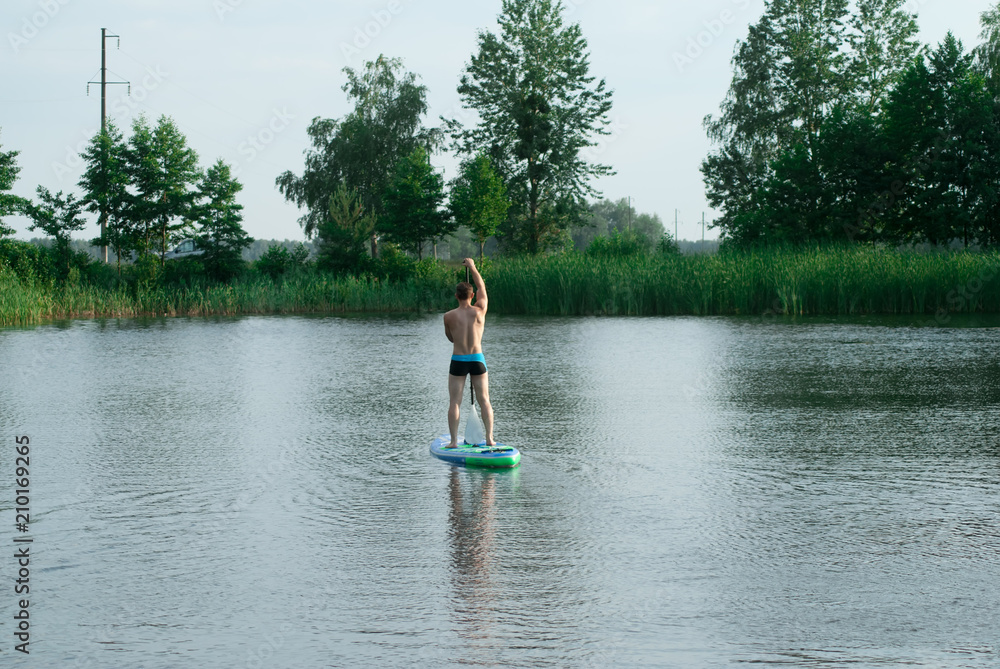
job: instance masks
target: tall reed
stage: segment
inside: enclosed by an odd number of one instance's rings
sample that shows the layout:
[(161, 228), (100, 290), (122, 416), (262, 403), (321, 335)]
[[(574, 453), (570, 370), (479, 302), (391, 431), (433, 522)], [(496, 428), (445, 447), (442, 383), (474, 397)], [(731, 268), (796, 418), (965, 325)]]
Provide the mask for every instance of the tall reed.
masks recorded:
[[(647, 256), (596, 258), (575, 254), (525, 258), (497, 258), (484, 269), (492, 309), (495, 313), (550, 315), (726, 315), (779, 313), (805, 315), (1000, 313), (1000, 252), (924, 254), (857, 246), (792, 250), (775, 249), (692, 256)], [(9, 269), (0, 268), (0, 326), (33, 324), (48, 320), (81, 317), (190, 316), (255, 314), (441, 311), (454, 306), (453, 287), (446, 274), (389, 283), (369, 279), (335, 278), (319, 274), (301, 274), (279, 282), (256, 275), (227, 284), (144, 288), (38, 284), (19, 280)]]
[(190, 287), (102, 288), (86, 285), (39, 285), (19, 280), (10, 273), (0, 270), (0, 326), (27, 325), (45, 321), (73, 318), (113, 318), (147, 316), (192, 316), (309, 313), (383, 313), (417, 311), (440, 311), (453, 302), (453, 286), (437, 281), (413, 279), (397, 285), (368, 279), (336, 278), (320, 275), (305, 275), (281, 281), (258, 277), (235, 281), (227, 285), (206, 285)]
[(564, 315), (577, 314), (636, 315), (723, 315), (781, 313), (799, 315), (926, 314), (940, 311), (1000, 313), (1000, 252), (931, 254), (861, 247), (837, 247), (802, 250), (774, 249), (694, 256), (643, 256), (597, 259), (574, 254), (514, 259), (493, 263), (488, 279), (491, 304), (506, 313)]

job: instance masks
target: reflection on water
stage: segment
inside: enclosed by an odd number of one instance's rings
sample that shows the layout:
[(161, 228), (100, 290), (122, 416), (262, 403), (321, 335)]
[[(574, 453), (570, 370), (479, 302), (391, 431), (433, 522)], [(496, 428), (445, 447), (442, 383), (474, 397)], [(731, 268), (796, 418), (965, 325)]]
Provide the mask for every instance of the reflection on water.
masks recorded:
[[(1000, 340), (994, 327), (938, 328), (900, 320), (763, 322), (759, 319), (492, 319), (485, 338), (499, 438), (522, 449), (523, 465), (512, 473), (453, 468), (430, 457), (426, 447), (446, 427), (448, 345), (437, 317), (265, 318), (84, 322), (0, 331), (0, 435), (31, 434), (33, 445), (33, 653), (8, 662), (12, 667), (490, 667), (725, 666), (742, 663), (829, 667), (860, 666), (995, 667), (1000, 543)], [(10, 450), (2, 450), (0, 472), (10, 472)], [(10, 499), (2, 496), (0, 516), (10, 518)]]
[(451, 502), (449, 516), (449, 538), (451, 543), (454, 596), (453, 600), (456, 629), (461, 637), (488, 643), (492, 637), (491, 629), (497, 623), (493, 616), (496, 594), (494, 580), (497, 576), (495, 569), (497, 532), (496, 485), (495, 474), (474, 474), (471, 493), (463, 496), (460, 471), (456, 468), (451, 471), (448, 488)]

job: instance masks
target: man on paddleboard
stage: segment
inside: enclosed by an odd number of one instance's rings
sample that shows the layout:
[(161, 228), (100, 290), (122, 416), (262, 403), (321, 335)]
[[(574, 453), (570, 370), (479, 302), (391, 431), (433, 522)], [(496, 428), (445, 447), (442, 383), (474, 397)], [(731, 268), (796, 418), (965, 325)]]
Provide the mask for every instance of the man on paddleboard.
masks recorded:
[[(493, 413), (489, 398), (488, 373), (481, 345), (488, 303), (486, 287), (473, 259), (467, 258), (462, 262), (469, 270), (474, 287), (465, 281), (457, 285), (456, 294), (459, 306), (444, 315), (445, 334), (454, 345), (449, 377), (450, 405), (448, 415), (451, 440), (449, 448), (458, 447), (457, 436), (466, 375), (470, 375), (476, 396), (479, 400), (485, 429), (487, 446), (495, 445), (493, 434)], [(477, 290), (476, 305), (471, 304)]]

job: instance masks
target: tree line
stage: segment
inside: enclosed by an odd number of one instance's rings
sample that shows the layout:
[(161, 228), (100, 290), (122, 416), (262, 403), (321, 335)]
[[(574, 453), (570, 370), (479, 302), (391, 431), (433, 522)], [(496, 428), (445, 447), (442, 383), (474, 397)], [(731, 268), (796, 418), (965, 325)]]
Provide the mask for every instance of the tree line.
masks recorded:
[[(275, 180), (281, 193), (305, 212), (299, 221), (308, 237), (317, 237), (321, 264), (340, 271), (352, 271), (379, 255), (379, 243), (389, 243), (419, 255), (426, 244), (441, 241), (462, 225), (472, 232), (481, 253), (488, 238), (496, 238), (503, 252), (532, 254), (573, 245), (569, 229), (585, 225), (590, 216), (593, 178), (613, 173), (611, 167), (586, 160), (583, 151), (608, 131), (612, 95), (604, 83), (589, 74), (588, 47), (579, 26), (564, 24), (562, 3), (555, 0), (503, 0), (498, 32), (480, 31), (477, 48), (461, 77), (458, 92), (472, 122), (441, 117), (441, 127), (426, 127), (427, 90), (399, 59), (380, 57), (357, 71), (346, 67), (347, 82), (342, 88), (355, 108), (342, 119), (314, 118), (308, 130), (311, 144), (301, 175), (288, 170)], [(458, 175), (447, 185), (430, 163), (431, 154), (448, 149), (461, 160)]]
[[(1000, 5), (982, 14), (983, 42), (970, 52), (950, 34), (934, 48), (918, 43), (916, 18), (900, 0), (766, 0), (764, 13), (736, 48), (731, 86), (718, 114), (704, 120), (715, 147), (702, 166), (709, 202), (723, 213), (714, 223), (728, 243), (745, 246), (848, 241), (995, 244), (1000, 240)], [(343, 89), (353, 110), (340, 119), (316, 117), (308, 128), (309, 143), (301, 173), (287, 171), (275, 178), (278, 190), (304, 212), (299, 220), (307, 240), (315, 240), (319, 266), (338, 273), (377, 274), (406, 252), (420, 259), (426, 248), (466, 227), (481, 253), (491, 238), (505, 254), (530, 254), (593, 245), (598, 253), (675, 252), (676, 246), (657, 217), (637, 215), (627, 202), (600, 201), (592, 180), (614, 173), (611, 166), (588, 160), (586, 150), (609, 132), (612, 91), (590, 72), (588, 45), (578, 24), (566, 24), (560, 0), (503, 0), (497, 31), (483, 30), (457, 85), (463, 113), (428, 124), (427, 88), (397, 60), (382, 56), (356, 69), (346, 68)], [(0, 237), (11, 233), (2, 216), (22, 212), (55, 240), (60, 258), (67, 259), (69, 234), (84, 227), (83, 211), (98, 215), (104, 234), (93, 243), (112, 247), (117, 257), (162, 258), (176, 237), (194, 235), (205, 250), (205, 270), (222, 280), (241, 268), (240, 251), (252, 242), (242, 227), (241, 186), (222, 160), (205, 171), (171, 118), (161, 118), (154, 126), (140, 117), (127, 139), (112, 123), (87, 145), (80, 195), (53, 193), (39, 186), (35, 203), (9, 194), (18, 173), (17, 152), (0, 152)], [(461, 159), (458, 174), (447, 184), (431, 157), (444, 150)], [(272, 265), (302, 263), (275, 250)]]
[[(240, 270), (242, 250), (253, 241), (242, 228), (242, 206), (235, 200), (243, 186), (234, 178), (230, 167), (221, 159), (204, 171), (199, 165), (198, 157), (172, 119), (162, 116), (153, 127), (143, 115), (133, 122), (129, 139), (111, 122), (92, 139), (81, 155), (86, 168), (79, 182), (80, 194), (53, 192), (41, 185), (36, 190), (37, 202), (8, 194), (20, 170), (16, 163), (17, 151), (0, 152), (0, 217), (20, 212), (32, 220), (29, 230), (40, 230), (54, 239), (53, 253), (58, 276), (63, 279), (72, 268), (71, 234), (86, 227), (84, 212), (96, 213), (103, 232), (91, 244), (112, 249), (120, 274), (122, 258), (136, 258), (139, 262), (164, 264), (164, 256), (178, 238), (193, 236), (204, 253), (200, 259), (207, 275), (219, 280), (226, 280)], [(14, 232), (0, 221), (0, 239)]]
[(723, 213), (714, 223), (727, 242), (741, 246), (859, 241), (867, 242), (996, 245), (1000, 240), (1000, 4), (982, 14), (982, 43), (969, 52), (950, 32), (935, 48), (918, 43), (916, 16), (905, 11), (905, 0), (767, 0), (764, 14), (735, 49), (732, 84), (718, 114), (705, 118), (705, 128), (716, 147), (701, 165), (710, 203)]
[[(281, 193), (305, 212), (299, 221), (307, 239), (316, 239), (320, 267), (340, 273), (372, 273), (385, 250), (392, 256), (404, 250), (420, 259), (427, 244), (443, 240), (462, 226), (470, 231), (482, 256), (487, 239), (496, 239), (504, 253), (530, 253), (573, 247), (572, 233), (594, 222), (593, 178), (614, 173), (610, 166), (588, 161), (583, 154), (608, 132), (612, 93), (590, 73), (588, 46), (579, 25), (563, 22), (564, 5), (558, 0), (503, 0), (498, 32), (480, 31), (478, 45), (457, 86), (464, 108), (473, 122), (442, 118), (437, 128), (427, 125), (427, 90), (400, 60), (382, 56), (358, 69), (346, 68), (343, 89), (354, 110), (340, 119), (314, 118), (308, 129), (310, 144), (301, 174), (286, 171), (275, 179)], [(239, 225), (242, 217), (235, 197), (241, 187), (222, 161), (204, 172), (172, 120), (163, 117), (154, 127), (139, 118), (127, 139), (112, 125), (93, 139), (83, 155), (86, 166), (79, 197), (38, 191), (38, 203), (0, 200), (0, 207), (23, 212), (65, 248), (70, 232), (82, 229), (84, 210), (97, 215), (105, 232), (95, 243), (110, 246), (117, 257), (164, 255), (174, 239), (196, 233), (201, 246), (209, 247), (214, 275), (231, 275), (240, 250), (251, 242)], [(448, 183), (430, 161), (434, 153), (447, 150), (460, 158), (459, 174)], [(14, 168), (14, 154), (8, 154), (0, 167)]]

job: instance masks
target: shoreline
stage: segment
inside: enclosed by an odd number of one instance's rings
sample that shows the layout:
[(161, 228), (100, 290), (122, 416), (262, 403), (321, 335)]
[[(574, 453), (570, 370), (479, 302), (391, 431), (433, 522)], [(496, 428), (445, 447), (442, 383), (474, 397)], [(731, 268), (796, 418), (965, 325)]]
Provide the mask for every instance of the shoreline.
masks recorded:
[[(928, 254), (860, 248), (746, 251), (708, 256), (650, 256), (595, 258), (575, 253), (540, 257), (491, 259), (484, 270), (493, 314), (551, 316), (745, 316), (765, 318), (784, 316), (832, 317), (874, 315), (928, 317), (944, 325), (957, 314), (1000, 314), (1000, 251)], [(395, 282), (366, 278), (336, 278), (312, 270), (280, 281), (252, 275), (224, 284), (185, 286), (125, 286), (102, 288), (90, 285), (41, 285), (25, 282), (0, 267), (0, 327), (80, 319), (265, 315), (403, 314), (445, 311), (453, 306), (453, 285), (447, 273)]]

